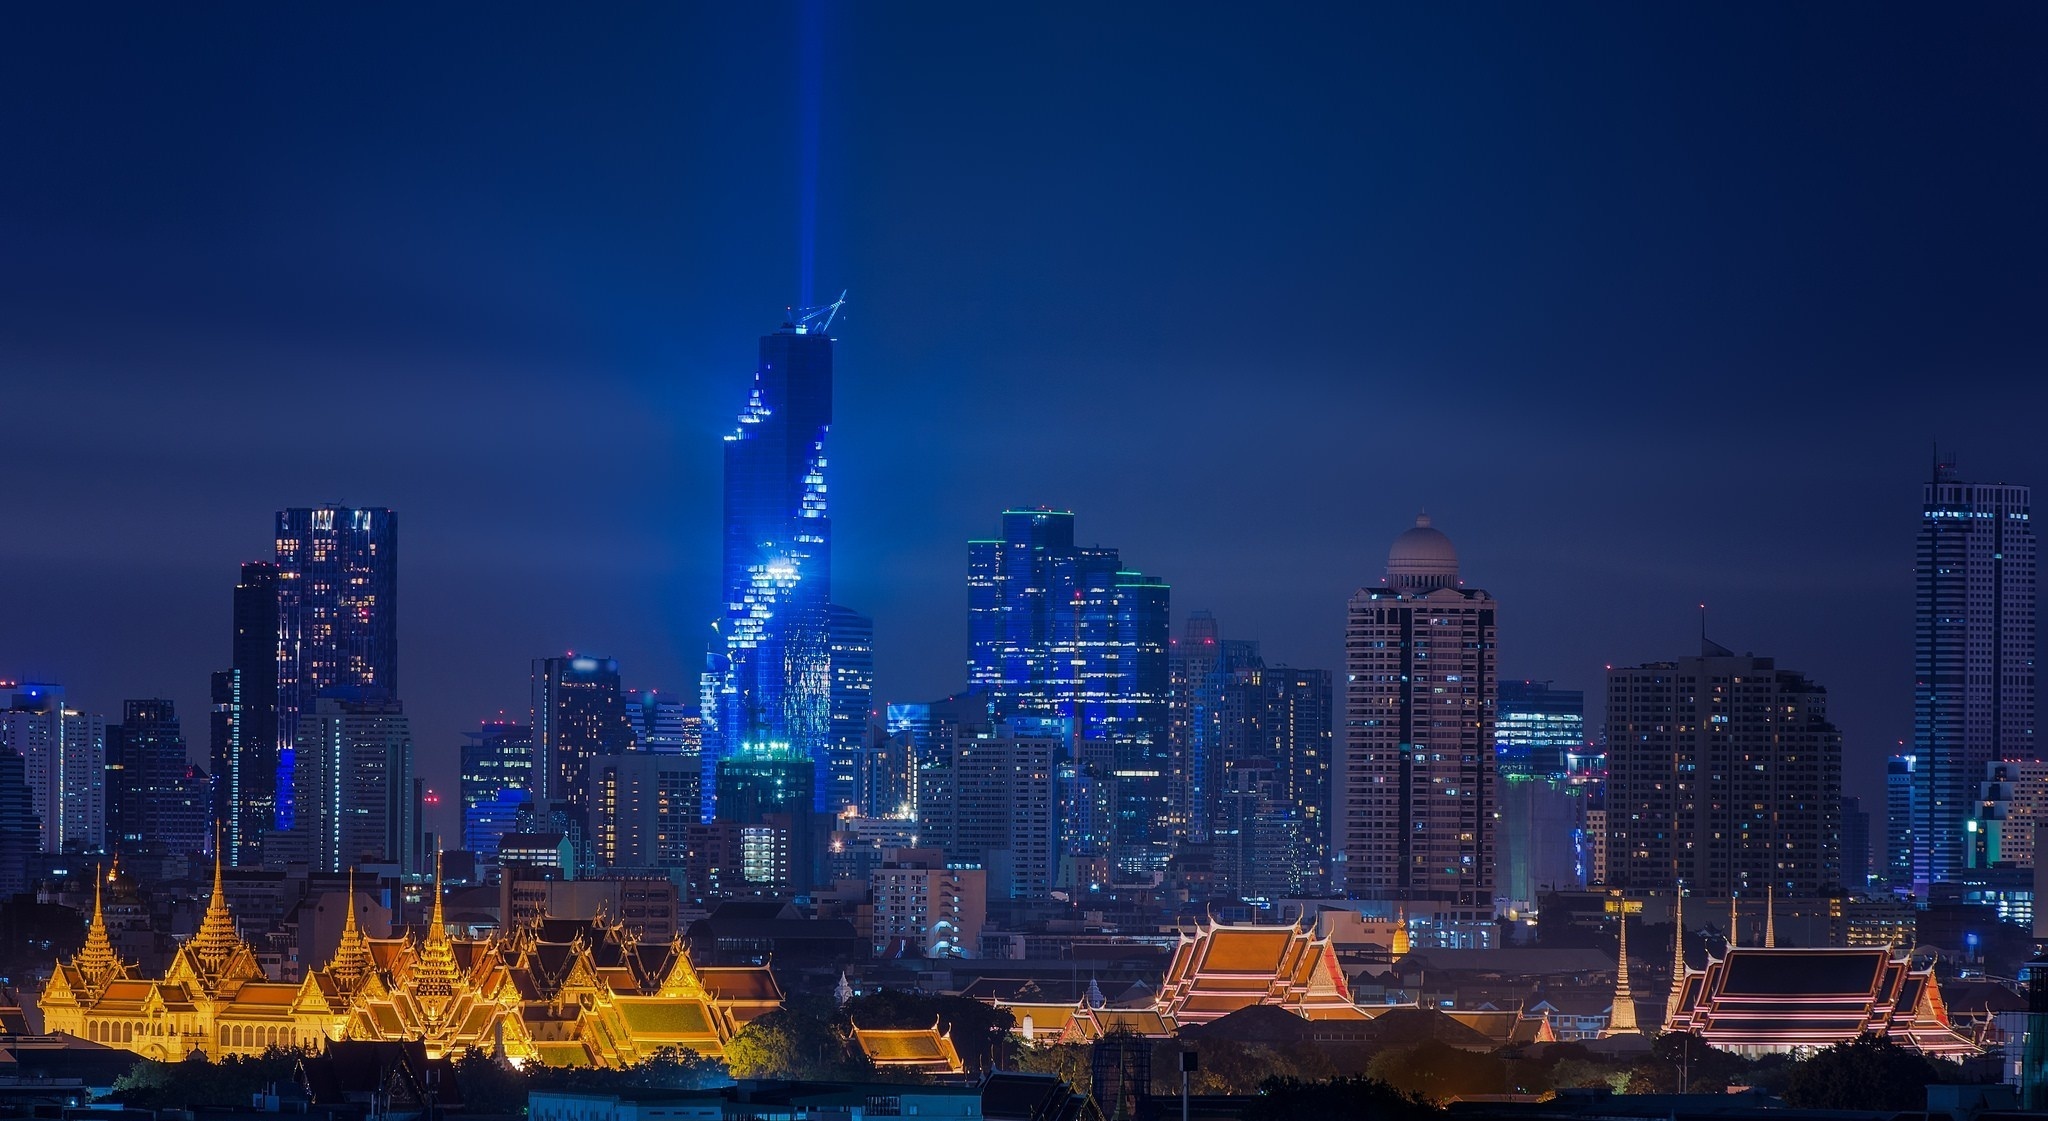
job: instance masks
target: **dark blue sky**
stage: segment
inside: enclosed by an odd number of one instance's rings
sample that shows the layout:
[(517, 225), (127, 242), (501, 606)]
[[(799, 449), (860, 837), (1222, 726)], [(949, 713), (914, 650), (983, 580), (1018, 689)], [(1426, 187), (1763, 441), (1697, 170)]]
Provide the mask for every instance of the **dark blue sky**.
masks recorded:
[[(1345, 595), (1379, 576), (1386, 545), (1425, 505), (1462, 549), (1467, 578), (1503, 600), (1502, 669), (1597, 691), (1601, 665), (1690, 653), (1703, 598), (1721, 642), (1778, 656), (1830, 686), (1861, 791), (1885, 746), (1910, 732), (1910, 563), (1919, 487), (1936, 437), (1977, 477), (2048, 484), (2040, 433), (2048, 192), (2048, 10), (2037, 6), (1595, 5), (1247, 7), (865, 5), (822, 10), (812, 75), (796, 8), (584, 5), (11, 6), (0, 10), (0, 462), (9, 509), (0, 538), (0, 671), (63, 681), (90, 707), (169, 694), (201, 743), (207, 672), (225, 664), (235, 564), (267, 554), (271, 510), (328, 499), (401, 511), (402, 684), (429, 775), (446, 784), (464, 725), (525, 703), (527, 658), (572, 647), (620, 657), (632, 685), (689, 688), (716, 596), (719, 437), (742, 401), (758, 336), (798, 294), (808, 167), (815, 167), (816, 285), (853, 290), (840, 335), (833, 483), (839, 599), (876, 616), (883, 695), (925, 700), (962, 682), (965, 544), (1011, 503), (1074, 508), (1083, 534), (1173, 582), (1176, 615), (1204, 606), (1280, 661), (1337, 666)], [(805, 156), (807, 88), (817, 91), (817, 158)]]

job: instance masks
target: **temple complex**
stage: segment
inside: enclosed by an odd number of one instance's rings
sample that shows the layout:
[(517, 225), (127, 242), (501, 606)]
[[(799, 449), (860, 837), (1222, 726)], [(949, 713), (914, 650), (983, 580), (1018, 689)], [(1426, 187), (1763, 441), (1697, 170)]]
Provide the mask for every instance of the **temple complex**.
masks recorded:
[(1867, 1032), (1936, 1057), (1960, 1058), (1980, 1054), (1982, 1048), (1952, 1028), (1932, 969), (1913, 970), (1909, 957), (1887, 947), (1789, 948), (1729, 946), (1722, 958), (1710, 958), (1703, 969), (1686, 969), (1669, 1006), (1664, 1030), (1690, 1032), (1713, 1046), (1749, 1057), (1803, 1052), (1852, 1041)]
[(98, 899), (85, 944), (69, 962), (60, 962), (40, 999), (46, 1029), (172, 1061), (197, 1051), (212, 1059), (261, 1053), (271, 1047), (321, 1048), (330, 1041), (422, 1042), (429, 1058), (458, 1058), (474, 1050), (547, 1065), (629, 1066), (666, 1047), (717, 1057), (745, 1023), (781, 1006), (782, 994), (767, 966), (694, 967), (681, 940), (643, 942), (620, 922), (541, 919), (484, 939), (450, 938), (437, 889), (427, 929), (388, 938), (371, 938), (358, 925), (352, 891), (339, 944), (331, 961), (296, 984), (267, 981), (228, 910), (217, 863), (212, 899), (198, 932), (180, 948), (161, 979), (141, 978), (113, 952)]
[(1354, 1004), (1349, 986), (1327, 937), (1318, 939), (1298, 925), (1226, 925), (1209, 923), (1181, 935), (1157, 995), (1158, 1011), (1174, 1025), (1200, 1025), (1254, 1004), (1273, 1004), (1309, 1019), (1365, 1018)]

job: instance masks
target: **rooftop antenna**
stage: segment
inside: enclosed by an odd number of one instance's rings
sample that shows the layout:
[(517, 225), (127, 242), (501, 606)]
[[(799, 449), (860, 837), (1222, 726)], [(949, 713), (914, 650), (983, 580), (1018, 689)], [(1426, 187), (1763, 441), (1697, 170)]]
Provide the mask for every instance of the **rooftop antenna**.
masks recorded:
[(831, 303), (815, 307), (792, 311), (791, 324), (801, 333), (823, 333), (827, 331), (836, 315), (846, 300), (848, 290), (843, 289), (840, 297)]

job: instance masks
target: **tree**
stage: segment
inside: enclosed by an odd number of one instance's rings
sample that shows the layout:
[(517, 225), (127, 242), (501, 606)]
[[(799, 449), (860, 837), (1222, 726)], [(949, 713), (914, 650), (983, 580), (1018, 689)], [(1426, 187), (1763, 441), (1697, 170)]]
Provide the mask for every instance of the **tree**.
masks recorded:
[(1673, 1073), (1674, 1088), (1680, 1080), (1689, 1092), (1719, 1094), (1724, 1092), (1730, 1084), (1745, 1084), (1753, 1064), (1735, 1053), (1715, 1048), (1690, 1033), (1669, 1031), (1657, 1038), (1652, 1047), (1652, 1060), (1670, 1068)]
[(1027, 1073), (1043, 1073), (1057, 1075), (1076, 1090), (1084, 1094), (1092, 1092), (1092, 1072), (1090, 1048), (1084, 1044), (1043, 1043), (1018, 1046), (1012, 1053), (1012, 1061), (1016, 1070)]
[(1373, 1078), (1344, 1077), (1317, 1082), (1270, 1078), (1260, 1089), (1259, 1100), (1245, 1114), (1246, 1121), (1299, 1121), (1303, 1118), (1313, 1118), (1317, 1121), (1440, 1121), (1442, 1112), (1419, 1096), (1408, 1094)]
[(871, 1077), (873, 1064), (832, 1023), (809, 1015), (785, 1009), (764, 1015), (748, 1024), (726, 1044), (726, 1067), (733, 1078), (746, 1079), (837, 1080)]
[(175, 1063), (143, 1059), (114, 1083), (112, 1098), (126, 1105), (149, 1109), (188, 1107), (246, 1107), (253, 1096), (269, 1087), (292, 1082), (303, 1051), (273, 1048), (258, 1056), (231, 1056), (216, 1064), (196, 1051), (186, 1059)]
[(1384, 1083), (1401, 1092), (1419, 1096), (1439, 1103), (1458, 1097), (1503, 1093), (1509, 1090), (1505, 1061), (1496, 1056), (1469, 1052), (1435, 1039), (1428, 1039), (1409, 1047), (1386, 1050), (1373, 1057), (1367, 1069), (1368, 1077)]
[(1917, 1052), (1868, 1033), (1851, 1042), (1835, 1045), (1806, 1058), (1791, 1071), (1784, 1096), (1787, 1103), (1799, 1108), (1898, 1111), (1925, 1109), (1925, 1086), (1930, 1083), (1956, 1080), (1960, 1072), (1953, 1064), (1938, 1063)]

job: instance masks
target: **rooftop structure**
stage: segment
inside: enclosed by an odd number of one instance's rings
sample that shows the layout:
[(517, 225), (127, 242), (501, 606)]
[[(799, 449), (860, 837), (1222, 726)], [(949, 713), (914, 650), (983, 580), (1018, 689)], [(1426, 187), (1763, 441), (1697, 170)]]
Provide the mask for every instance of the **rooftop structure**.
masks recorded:
[(1201, 1025), (1253, 1004), (1274, 1004), (1309, 1019), (1361, 1018), (1328, 938), (1317, 938), (1297, 925), (1209, 925), (1182, 934), (1156, 997), (1158, 1010), (1179, 1025)]
[(1664, 1030), (1690, 1032), (1712, 1046), (1750, 1057), (1798, 1052), (1852, 1041), (1867, 1032), (1930, 1055), (1953, 1058), (1977, 1055), (1982, 1048), (1953, 1030), (1932, 969), (1914, 970), (1908, 957), (1886, 947), (1820, 948), (1736, 947), (1698, 969), (1687, 969)]

